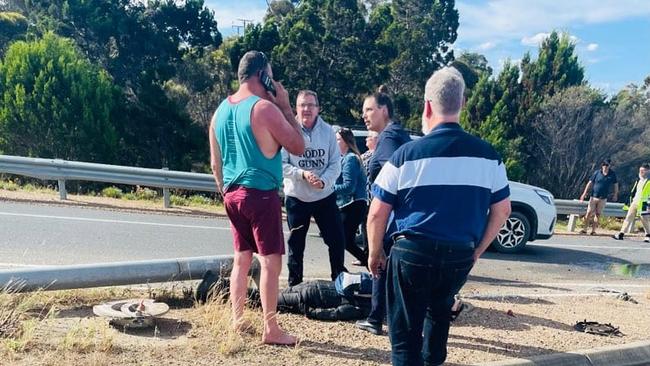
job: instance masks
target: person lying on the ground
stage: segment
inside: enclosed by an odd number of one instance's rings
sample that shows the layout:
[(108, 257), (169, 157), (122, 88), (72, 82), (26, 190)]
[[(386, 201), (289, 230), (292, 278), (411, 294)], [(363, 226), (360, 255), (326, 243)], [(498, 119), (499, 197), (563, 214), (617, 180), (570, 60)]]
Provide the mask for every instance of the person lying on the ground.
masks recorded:
[(367, 273), (352, 274), (344, 272), (337, 277), (336, 281), (318, 280), (308, 281), (286, 288), (279, 293), (278, 300), (278, 311), (283, 312), (301, 314), (311, 319), (332, 321), (341, 320), (354, 320), (361, 319), (367, 316), (370, 309), (371, 279)]
[[(298, 285), (284, 289), (278, 294), (278, 311), (282, 313), (291, 313), (304, 315), (309, 319), (334, 321), (339, 320), (354, 320), (366, 318), (370, 310), (370, 297), (372, 285), (372, 281), (367, 273), (356, 273), (352, 274), (344, 272), (338, 276), (336, 281), (318, 280), (304, 282)], [(210, 299), (219, 299), (224, 302), (228, 300), (229, 294), (229, 279), (215, 274), (211, 271), (207, 271), (197, 289), (196, 296), (197, 301), (204, 302)], [(247, 305), (253, 308), (257, 308), (261, 306), (258, 289), (248, 288)], [(450, 312), (453, 322), (466, 307), (457, 296)]]

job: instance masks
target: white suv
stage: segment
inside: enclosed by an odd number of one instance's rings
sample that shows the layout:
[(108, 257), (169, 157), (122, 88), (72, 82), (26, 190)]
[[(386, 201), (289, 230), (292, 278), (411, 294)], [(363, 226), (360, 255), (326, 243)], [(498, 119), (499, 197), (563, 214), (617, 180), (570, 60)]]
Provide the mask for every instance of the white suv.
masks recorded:
[[(511, 200), (512, 212), (509, 218), (501, 229), (492, 245), (495, 250), (506, 253), (514, 253), (523, 250), (528, 241), (548, 239), (552, 236), (557, 215), (553, 195), (548, 191), (538, 187), (510, 181)], [(357, 145), (362, 152), (366, 150), (365, 139), (368, 134), (368, 130), (353, 130)], [(412, 135), (412, 139), (418, 137)]]
[(492, 245), (493, 248), (500, 252), (513, 253), (523, 250), (527, 242), (542, 239), (549, 239), (553, 234), (557, 214), (553, 195), (548, 191), (538, 187), (510, 181), (509, 184), (510, 187), (512, 212), (509, 218), (501, 229)]

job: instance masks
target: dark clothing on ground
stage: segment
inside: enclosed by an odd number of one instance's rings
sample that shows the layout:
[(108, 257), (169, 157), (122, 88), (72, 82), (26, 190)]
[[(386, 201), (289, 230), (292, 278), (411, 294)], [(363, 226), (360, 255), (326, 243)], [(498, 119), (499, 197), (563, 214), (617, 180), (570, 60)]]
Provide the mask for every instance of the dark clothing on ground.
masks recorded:
[(598, 198), (608, 198), (610, 192), (612, 188), (617, 182), (617, 177), (615, 173), (612, 169), (609, 169), (608, 174), (604, 175), (601, 170), (596, 170), (590, 179), (592, 183), (591, 197)]
[(331, 269), (331, 277), (333, 281), (341, 272), (345, 271), (344, 263), (345, 247), (345, 242), (341, 217), (336, 201), (336, 196), (333, 192), (331, 195), (323, 199), (312, 202), (304, 202), (294, 197), (287, 196), (285, 203), (287, 214), (287, 220), (290, 233), (288, 241), (288, 258), (287, 262), (289, 271), (288, 280), (289, 286), (295, 286), (303, 281), (303, 263), (306, 237), (310, 224), (311, 217), (313, 217), (328, 248), (329, 258)]
[(281, 312), (286, 312), (304, 315), (310, 319), (336, 321), (337, 320), (352, 320), (363, 319), (368, 313), (370, 305), (368, 297), (360, 296), (342, 296), (337, 292), (334, 281), (317, 280), (304, 282), (281, 291), (278, 297), (278, 310)]

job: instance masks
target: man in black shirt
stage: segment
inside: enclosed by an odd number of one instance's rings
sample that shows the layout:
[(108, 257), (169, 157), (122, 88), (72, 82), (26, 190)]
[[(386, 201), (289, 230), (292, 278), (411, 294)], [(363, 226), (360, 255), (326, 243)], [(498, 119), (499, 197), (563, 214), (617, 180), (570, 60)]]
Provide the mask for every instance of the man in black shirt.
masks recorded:
[(585, 200), (588, 194), (590, 197), (587, 212), (584, 219), (584, 226), (580, 233), (587, 234), (587, 228), (591, 225), (592, 229), (590, 235), (594, 235), (601, 215), (612, 187), (614, 188), (613, 201), (617, 201), (619, 189), (616, 174), (610, 167), (610, 160), (606, 160), (602, 162), (600, 170), (594, 172), (586, 186), (580, 198), (581, 201)]

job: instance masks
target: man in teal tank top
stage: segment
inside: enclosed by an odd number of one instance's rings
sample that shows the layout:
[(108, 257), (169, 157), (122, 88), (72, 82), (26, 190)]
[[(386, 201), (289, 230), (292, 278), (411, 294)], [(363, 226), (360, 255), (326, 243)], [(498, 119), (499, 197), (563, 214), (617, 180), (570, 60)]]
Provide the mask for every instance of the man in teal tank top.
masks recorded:
[(249, 326), (243, 319), (243, 308), (246, 301), (247, 277), (252, 261), (253, 253), (257, 253), (261, 264), (261, 275), (260, 292), (264, 318), (263, 342), (269, 344), (291, 345), (297, 343), (297, 338), (286, 333), (278, 326), (276, 314), (279, 280), (282, 262), (282, 256), (285, 252), (282, 227), (281, 204), (278, 192), (282, 178), (282, 165), (280, 151), (282, 147), (294, 154), (303, 154), (305, 146), (300, 126), (295, 119), (287, 92), (281, 84), (272, 80), (272, 71), (266, 56), (261, 52), (249, 51), (240, 60), (238, 75), (240, 86), (237, 92), (222, 102), (213, 116), (209, 131), (212, 169), (218, 191), (222, 194), (226, 211), (231, 223), (234, 249), (234, 262), (231, 276), (230, 297), (232, 305), (233, 327), (236, 331), (245, 331)]

